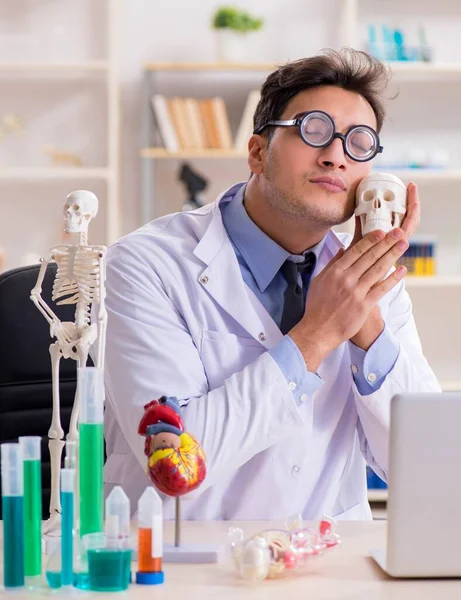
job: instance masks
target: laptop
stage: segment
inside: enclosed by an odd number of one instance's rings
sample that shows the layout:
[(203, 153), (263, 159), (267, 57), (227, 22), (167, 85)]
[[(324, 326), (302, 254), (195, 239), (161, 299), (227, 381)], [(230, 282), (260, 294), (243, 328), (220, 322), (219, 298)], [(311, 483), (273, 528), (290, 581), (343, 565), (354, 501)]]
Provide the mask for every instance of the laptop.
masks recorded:
[(389, 486), (387, 508), (388, 515), (387, 530), (387, 548), (370, 550), (371, 556), (385, 572), (394, 577), (415, 578), (461, 577), (461, 392), (443, 393), (412, 393), (396, 395), (391, 402), (390, 448), (388, 482)]

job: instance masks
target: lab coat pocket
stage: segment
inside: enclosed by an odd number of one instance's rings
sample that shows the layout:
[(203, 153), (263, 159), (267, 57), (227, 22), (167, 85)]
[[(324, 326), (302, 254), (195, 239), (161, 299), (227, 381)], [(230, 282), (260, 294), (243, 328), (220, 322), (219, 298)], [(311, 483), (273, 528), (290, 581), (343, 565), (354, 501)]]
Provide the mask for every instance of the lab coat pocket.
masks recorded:
[(207, 376), (210, 389), (214, 389), (223, 385), (224, 381), (232, 375), (243, 370), (245, 366), (257, 359), (266, 350), (259, 341), (250, 337), (241, 337), (231, 333), (211, 330), (203, 330), (201, 338), (200, 349), (201, 358)]

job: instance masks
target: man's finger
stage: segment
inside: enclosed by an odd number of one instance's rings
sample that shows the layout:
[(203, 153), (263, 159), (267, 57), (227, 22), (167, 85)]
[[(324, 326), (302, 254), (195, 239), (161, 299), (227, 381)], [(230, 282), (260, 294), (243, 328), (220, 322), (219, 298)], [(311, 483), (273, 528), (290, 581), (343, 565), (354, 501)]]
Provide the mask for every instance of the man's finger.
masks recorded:
[[(358, 284), (366, 294), (372, 287), (383, 279), (395, 263), (405, 252), (409, 245), (408, 241), (404, 238), (396, 243), (392, 244), (388, 251), (384, 253), (381, 257), (372, 264), (370, 264), (368, 268), (359, 279)], [(378, 246), (381, 247), (382, 243)]]
[(356, 243), (350, 246), (339, 261), (343, 269), (347, 269), (357, 262), (368, 250), (380, 242), (385, 238), (386, 234), (379, 229), (368, 234)]
[(366, 297), (372, 304), (376, 303), (402, 280), (406, 274), (407, 270), (405, 266), (399, 266), (396, 270), (391, 273), (387, 278), (380, 282), (376, 284), (371, 288)]
[[(377, 264), (379, 260), (391, 250), (404, 235), (401, 229), (396, 228), (384, 235), (384, 239), (378, 243), (369, 247), (365, 253), (349, 267), (348, 272), (353, 279), (357, 281), (371, 268)], [(383, 278), (388, 269), (382, 275)], [(390, 263), (389, 268), (393, 265)]]
[(408, 185), (407, 194), (407, 212), (401, 227), (404, 232), (406, 238), (409, 239), (415, 232), (419, 226), (420, 218), (420, 203), (417, 185), (413, 182)]

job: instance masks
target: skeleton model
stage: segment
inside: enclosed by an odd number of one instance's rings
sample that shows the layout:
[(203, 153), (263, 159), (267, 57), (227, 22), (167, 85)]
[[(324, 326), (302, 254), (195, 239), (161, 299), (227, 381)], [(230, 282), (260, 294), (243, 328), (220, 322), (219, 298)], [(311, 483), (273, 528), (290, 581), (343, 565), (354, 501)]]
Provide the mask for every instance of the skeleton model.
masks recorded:
[(387, 232), (396, 227), (400, 227), (406, 212), (406, 186), (399, 178), (393, 175), (384, 173), (373, 173), (360, 182), (356, 192), (356, 207), (355, 214), (360, 217), (362, 233), (364, 236), (374, 230), (380, 229)]
[[(58, 245), (50, 250), (48, 258), (42, 262), (37, 282), (31, 293), (31, 299), (43, 315), (50, 325), (50, 335), (57, 340), (49, 346), (52, 366), (52, 421), (48, 433), (51, 462), (51, 483), (50, 518), (45, 527), (45, 533), (51, 533), (59, 528), (61, 508), (59, 490), (59, 481), (64, 432), (61, 425), (60, 414), (59, 381), (59, 366), (61, 358), (70, 358), (77, 361), (77, 368), (86, 366), (90, 347), (98, 339), (97, 352), (95, 358), (95, 366), (103, 369), (107, 317), (105, 307), (105, 266), (106, 246), (88, 246), (88, 227), (91, 220), (96, 216), (98, 209), (98, 198), (90, 191), (75, 191), (68, 196), (64, 207), (65, 229), (66, 233), (78, 233), (77, 245)], [(52, 260), (57, 263), (57, 271), (53, 285), (52, 300), (58, 304), (76, 304), (75, 322), (62, 322), (41, 297), (42, 285), (47, 267)], [(69, 430), (66, 439), (70, 441), (78, 441), (78, 396), (76, 392), (72, 410)], [(90, 313), (92, 304), (97, 323), (90, 323)]]

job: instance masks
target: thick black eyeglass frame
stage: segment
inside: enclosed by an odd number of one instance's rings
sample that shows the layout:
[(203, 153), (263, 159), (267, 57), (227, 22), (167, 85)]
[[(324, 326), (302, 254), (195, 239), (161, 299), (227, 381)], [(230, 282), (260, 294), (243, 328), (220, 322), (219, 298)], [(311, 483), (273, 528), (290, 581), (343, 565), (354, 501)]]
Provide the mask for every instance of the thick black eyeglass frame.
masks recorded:
[[(372, 128), (366, 125), (356, 125), (352, 126), (347, 130), (346, 134), (342, 134), (335, 131), (335, 124), (333, 118), (326, 112), (319, 110), (307, 112), (295, 119), (289, 120), (278, 120), (270, 121), (254, 130), (253, 134), (258, 134), (262, 133), (264, 129), (270, 126), (277, 126), (286, 127), (297, 126), (299, 135), (305, 144), (315, 148), (322, 148), (326, 147), (332, 143), (334, 139), (339, 138), (342, 142), (344, 152), (348, 157), (357, 162), (366, 162), (373, 159), (379, 153), (383, 153), (383, 146), (380, 145), (380, 141), (378, 133)], [(331, 123), (333, 132), (329, 140), (322, 144), (313, 144), (306, 139), (303, 133), (303, 123), (311, 114), (319, 114), (325, 116)], [(350, 153), (347, 148), (347, 140), (351, 133), (357, 129), (366, 129), (373, 136), (376, 141), (376, 145), (374, 153), (368, 157), (363, 159), (357, 158)]]

